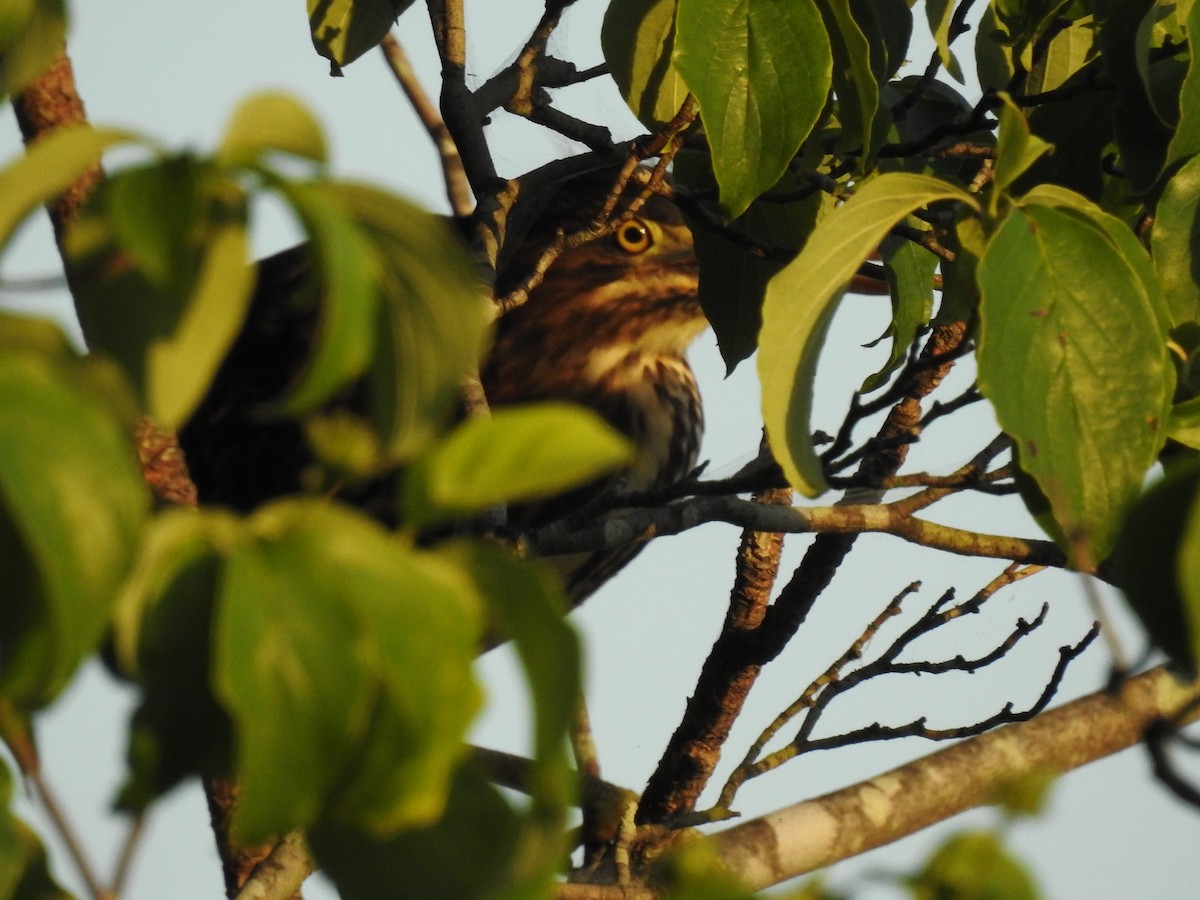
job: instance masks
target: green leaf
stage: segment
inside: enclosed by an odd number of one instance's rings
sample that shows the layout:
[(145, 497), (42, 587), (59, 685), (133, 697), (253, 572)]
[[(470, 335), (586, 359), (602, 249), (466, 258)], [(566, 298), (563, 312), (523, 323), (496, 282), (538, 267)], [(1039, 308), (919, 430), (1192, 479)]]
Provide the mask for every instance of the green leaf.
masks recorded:
[(12, 776), (5, 760), (0, 760), (0, 897), (16, 900), (72, 900), (72, 896), (57, 884), (50, 873), (46, 852), (36, 833), (10, 811), (13, 791)]
[(1097, 25), (1093, 17), (1089, 15), (1071, 22), (1067, 27), (1059, 27), (1036, 60), (1023, 88), (1023, 93), (1030, 95), (1046, 92), (1060, 88), (1073, 76), (1081, 70), (1092, 57), (1096, 47)]
[(255, 163), (265, 152), (278, 151), (319, 162), (327, 161), (328, 149), (320, 124), (308, 108), (292, 95), (276, 91), (256, 93), (243, 100), (234, 113), (227, 127), (217, 158), (218, 162), (227, 165)]
[(314, 46), (320, 55), (330, 60), (335, 73), (340, 73), (340, 67), (347, 65), (374, 48), (383, 38), (402, 13), (412, 4), (413, 0), (308, 0), (307, 5), (311, 34)]
[(1200, 246), (1200, 155), (1186, 162), (1166, 184), (1158, 203), (1151, 234), (1154, 253), (1154, 261), (1173, 324), (1200, 319), (1200, 258), (1194, 250)]
[(1165, 354), (1165, 332), (1143, 280), (1143, 262), (1127, 260), (1100, 220), (1103, 214), (1030, 204), (1012, 212), (991, 239), (977, 274), (983, 295), (978, 355), (980, 389), (994, 404), (1000, 424), (1019, 444), (1022, 466), (1037, 481), (1067, 539), (1073, 565), (1090, 571), (1109, 553), (1121, 518), (1163, 442), (1174, 375)]
[(6, 246), (18, 224), (41, 204), (51, 201), (60, 194), (91, 166), (97, 163), (103, 151), (114, 144), (139, 140), (133, 133), (114, 130), (96, 130), (87, 125), (74, 125), (60, 128), (29, 146), (24, 155), (0, 171), (0, 250)]
[(468, 419), (421, 457), (405, 479), (406, 521), (419, 525), (450, 519), (496, 505), (546, 498), (588, 482), (609, 471), (633, 462), (634, 446), (593, 411), (573, 404), (547, 402), (496, 409), (491, 416)]
[[(879, 106), (880, 90), (873, 67), (872, 48), (863, 30), (852, 14), (850, 0), (817, 0), (817, 4), (825, 23), (833, 58), (832, 78), (833, 88), (838, 100), (838, 117), (842, 127), (842, 146), (851, 151), (873, 146), (872, 130)], [(861, 165), (866, 166), (868, 162), (865, 158)]]
[(1005, 850), (998, 835), (985, 831), (964, 831), (950, 837), (934, 853), (921, 871), (908, 879), (910, 890), (915, 900), (937, 900), (948, 897), (978, 900), (1001, 897), (1005, 900), (1038, 900), (1041, 894), (1026, 867)]
[(1200, 465), (1194, 461), (1176, 468), (1150, 486), (1131, 508), (1122, 528), (1113, 556), (1112, 575), (1153, 641), (1178, 665), (1194, 674), (1200, 667), (1200, 573), (1195, 562), (1200, 556)]
[(866, 379), (860, 388), (860, 393), (872, 392), (885, 383), (886, 379), (904, 363), (908, 349), (916, 337), (918, 330), (929, 322), (933, 306), (933, 277), (939, 258), (908, 240), (888, 236), (882, 242), (881, 249), (891, 297), (893, 314), (886, 335), (891, 341), (891, 350), (888, 359), (880, 370)]
[(819, 351), (831, 316), (852, 276), (893, 226), (915, 210), (939, 200), (954, 199), (976, 208), (975, 198), (951, 184), (921, 175), (890, 173), (873, 179), (822, 224), (798, 256), (770, 282), (764, 304), (758, 368), (763, 390), (763, 416), (770, 444), (791, 485), (809, 497), (819, 495), (826, 487), (819, 459), (813, 448), (810, 433), (813, 381)]
[(993, 182), (993, 190), (990, 196), (989, 206), (991, 214), (995, 215), (1001, 193), (1007, 188), (1041, 156), (1053, 150), (1052, 146), (1032, 134), (1023, 114), (1007, 95), (1002, 93), (998, 96), (1003, 102), (999, 116), (1000, 123)]
[(450, 779), (463, 752), (461, 738), (480, 701), (470, 670), (479, 642), (480, 608), (468, 582), (439, 560), (411, 550), (361, 514), (317, 501), (292, 501), (265, 506), (246, 522), (249, 538), (226, 563), (215, 634), (214, 683), (236, 726), (236, 770), (243, 795), (234, 826), (244, 838), (258, 839), (313, 822), (324, 807), (349, 824), (380, 834), (435, 821), (442, 814)]
[(129, 404), (114, 394), (115, 374), (100, 361), (79, 361), (68, 351), (47, 353), (44, 330), (34, 343), (20, 340), (31, 329), (9, 315), (0, 316), (0, 571), (5, 572), (0, 594), (0, 694), (20, 710), (36, 709), (50, 702), (66, 685), (79, 663), (97, 648), (107, 623), (114, 595), (129, 566), (148, 507), (148, 495), (135, 462)]
[(369, 238), (383, 302), (383, 324), (376, 319), (368, 324), (378, 338), (369, 376), (373, 416), (387, 451), (395, 459), (405, 459), (419, 450), (438, 432), (457, 404), (463, 379), (476, 368), (490, 337), (494, 308), (476, 277), (476, 271), (460, 238), (447, 222), (393, 195), (364, 185), (341, 183), (330, 187)]
[(658, 130), (676, 115), (689, 92), (682, 76), (672, 61), (675, 37), (676, 0), (613, 0), (606, 10), (601, 31), (601, 45), (612, 76), (629, 107), (648, 130)]
[(0, 14), (0, 97), (15, 95), (25, 88), (54, 62), (62, 50), (67, 31), (67, 16), (64, 0), (9, 0)]
[(818, 119), (831, 85), (832, 55), (824, 24), (813, 0), (792, 0), (786, 4), (767, 0), (679, 0), (675, 62), (697, 99), (713, 158), (723, 208), (731, 218), (742, 213), (753, 199), (777, 182)]

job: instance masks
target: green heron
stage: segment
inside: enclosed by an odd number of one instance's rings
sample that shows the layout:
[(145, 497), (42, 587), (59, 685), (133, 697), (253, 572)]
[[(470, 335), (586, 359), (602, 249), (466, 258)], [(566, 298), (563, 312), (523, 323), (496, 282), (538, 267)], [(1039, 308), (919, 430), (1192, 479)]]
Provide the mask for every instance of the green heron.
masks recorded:
[[(610, 235), (568, 250), (556, 259), (525, 303), (498, 319), (494, 343), (480, 370), (485, 392), (492, 406), (542, 400), (571, 401), (591, 408), (634, 442), (638, 454), (630, 468), (605, 482), (516, 511), (514, 521), (534, 526), (593, 507), (605, 489), (640, 493), (664, 487), (686, 476), (696, 461), (703, 425), (699, 393), (684, 352), (706, 324), (697, 299), (698, 273), (691, 235), (678, 208), (666, 198), (652, 194), (638, 211)], [(195, 414), (179, 434), (201, 501), (246, 511), (271, 498), (301, 491), (314, 460), (299, 423), (284, 420), (265, 422), (254, 413), (263, 403), (282, 396), (305, 363), (316, 321), (315, 281), (305, 248), (296, 247), (260, 262), (258, 283), (245, 326)], [(499, 277), (498, 293), (520, 281), (556, 234), (585, 228), (602, 207), (606, 192), (594, 177), (561, 192), (548, 203)], [(637, 553), (638, 544), (574, 558), (566, 569), (567, 590), (574, 603), (580, 602)], [(345, 497), (386, 521), (393, 490), (359, 492)]]

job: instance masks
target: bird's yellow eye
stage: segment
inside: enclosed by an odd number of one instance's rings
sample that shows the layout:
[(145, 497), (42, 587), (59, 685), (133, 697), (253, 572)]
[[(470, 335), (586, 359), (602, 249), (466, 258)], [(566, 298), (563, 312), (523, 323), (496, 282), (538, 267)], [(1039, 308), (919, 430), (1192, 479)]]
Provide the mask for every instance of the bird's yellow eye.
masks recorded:
[(651, 247), (653, 240), (649, 227), (643, 221), (635, 218), (621, 225), (615, 234), (616, 243), (624, 251), (631, 254), (641, 254)]

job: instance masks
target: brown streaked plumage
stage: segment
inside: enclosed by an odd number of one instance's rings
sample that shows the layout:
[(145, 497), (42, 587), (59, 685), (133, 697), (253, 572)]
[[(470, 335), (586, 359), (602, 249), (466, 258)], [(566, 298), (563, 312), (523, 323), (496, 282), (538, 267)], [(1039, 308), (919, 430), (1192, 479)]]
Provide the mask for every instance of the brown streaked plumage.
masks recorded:
[[(699, 394), (684, 352), (706, 325), (697, 300), (698, 272), (690, 234), (676, 206), (663, 198), (652, 195), (634, 217), (612, 234), (566, 252), (549, 267), (541, 284), (530, 292), (527, 302), (498, 320), (495, 343), (481, 371), (487, 397), (494, 406), (541, 400), (567, 400), (590, 407), (633, 440), (638, 450), (634, 465), (619, 477), (516, 512), (517, 521), (540, 525), (594, 502), (610, 487), (639, 492), (664, 487), (688, 474), (696, 461), (703, 424)], [(312, 463), (300, 426), (291, 422), (265, 424), (253, 418), (253, 408), (283, 393), (304, 364), (314, 322), (310, 304), (296, 302), (301, 293), (312, 290), (310, 267), (301, 247), (260, 262), (260, 280), (246, 325), (201, 406), (179, 435), (202, 500), (247, 510), (272, 497), (303, 490), (304, 472)], [(606, 184), (591, 175), (553, 198), (503, 272), (498, 285), (501, 292), (522, 279), (558, 228), (568, 233), (587, 225), (603, 203)], [(574, 603), (582, 600), (641, 549), (637, 545), (572, 559), (566, 579)], [(380, 515), (379, 498), (368, 495), (347, 498)]]

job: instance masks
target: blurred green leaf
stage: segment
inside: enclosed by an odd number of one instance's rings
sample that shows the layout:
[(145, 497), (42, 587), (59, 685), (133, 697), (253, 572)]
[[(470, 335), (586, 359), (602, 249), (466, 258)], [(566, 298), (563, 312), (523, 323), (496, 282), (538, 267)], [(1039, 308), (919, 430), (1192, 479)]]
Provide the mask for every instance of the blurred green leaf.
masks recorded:
[(11, 163), (0, 172), (0, 249), (4, 249), (19, 223), (40, 205), (54, 199), (91, 166), (97, 163), (103, 151), (114, 144), (139, 140), (133, 133), (114, 130), (97, 130), (85, 125), (73, 125), (60, 128), (29, 146), (24, 155)]
[(420, 458), (405, 479), (406, 520), (418, 526), (483, 510), (494, 505), (546, 498), (582, 484), (633, 461), (634, 447), (592, 410), (571, 404), (548, 402), (495, 409), (491, 416), (467, 419)]
[(688, 88), (672, 60), (675, 38), (675, 23), (677, 0), (613, 0), (606, 10), (601, 31), (601, 45), (612, 75), (629, 107), (647, 129), (656, 131), (671, 120), (680, 109), (688, 93)]
[(1022, 467), (1037, 481), (1067, 539), (1073, 564), (1089, 571), (1108, 554), (1125, 511), (1164, 440), (1174, 375), (1165, 354), (1165, 330), (1147, 293), (1142, 262), (1125, 258), (1131, 247), (1117, 245), (1101, 222), (1102, 213), (1030, 204), (1013, 211), (990, 240), (978, 273), (983, 295), (978, 356), (980, 389), (994, 404), (1001, 426), (1019, 443)]
[(950, 47), (950, 39), (949, 30), (956, 4), (950, 0), (927, 0), (925, 5), (929, 29), (934, 39), (940, 61), (948, 74), (961, 84), (964, 80), (960, 65)]
[(1200, 7), (1193, 4), (1187, 19), (1187, 33), (1191, 40), (1188, 67), (1179, 92), (1178, 103), (1178, 121), (1166, 152), (1165, 167), (1170, 168), (1176, 162), (1194, 157), (1200, 150), (1200, 63), (1197, 59), (1194, 43), (1195, 36), (1200, 35)]
[(379, 835), (435, 821), (442, 813), (451, 776), (463, 753), (462, 736), (480, 701), (470, 670), (479, 642), (481, 610), (469, 582), (440, 560), (412, 551), (363, 515), (318, 501), (283, 501), (263, 508), (246, 521), (250, 539), (225, 564), (215, 636), (214, 683), (222, 704), (230, 711), (236, 726), (236, 769), (243, 797), (234, 824), (240, 836), (255, 840), (312, 822), (327, 804), (334, 816)]
[(76, 276), (76, 299), (81, 325), (92, 349), (105, 353), (120, 363), (159, 426), (172, 429), (187, 419), (201, 398), (243, 323), (253, 288), (254, 270), (249, 266), (245, 198), (235, 182), (186, 157), (170, 157), (111, 176), (67, 236), (67, 253)]
[(374, 48), (382, 39), (403, 12), (412, 4), (413, 0), (308, 0), (307, 7), (311, 34), (314, 46), (320, 55), (330, 60), (336, 74), (340, 74), (340, 67), (347, 65)]
[(810, 432), (813, 381), (818, 356), (831, 315), (853, 275), (891, 228), (910, 213), (937, 200), (954, 199), (975, 207), (975, 198), (949, 183), (924, 176), (890, 172), (868, 182), (846, 204), (829, 216), (796, 258), (769, 283), (764, 304), (758, 368), (763, 390), (763, 415), (770, 444), (791, 485), (809, 497), (822, 493), (826, 486), (819, 459), (813, 447)]
[(1042, 896), (1026, 866), (1008, 853), (995, 833), (983, 831), (965, 831), (952, 836), (935, 851), (922, 871), (909, 878), (909, 890), (914, 900), (943, 900), (948, 897), (957, 900), (1037, 900)]
[(255, 163), (265, 152), (278, 151), (319, 162), (327, 161), (328, 149), (320, 124), (308, 108), (290, 94), (274, 91), (253, 94), (241, 102), (229, 122), (217, 156), (217, 161), (226, 165)]
[(10, 812), (13, 791), (12, 777), (6, 761), (0, 758), (0, 896), (9, 900), (72, 900), (72, 896), (57, 884), (50, 873), (45, 849), (35, 832)]
[(67, 32), (67, 14), (64, 0), (7, 0), (0, 12), (0, 97), (15, 95), (26, 87), (53, 63), (61, 51)]
[(0, 315), (0, 570), (5, 573), (0, 592), (0, 693), (19, 709), (36, 709), (53, 700), (70, 679), (79, 663), (96, 649), (108, 620), (115, 593), (127, 570), (148, 508), (148, 495), (136, 463), (128, 398), (121, 396), (115, 374), (101, 362), (80, 360), (47, 332), (48, 326), (36, 327), (7, 315)]
[(832, 75), (832, 55), (823, 20), (812, 0), (777, 3), (765, 0), (679, 0), (675, 62), (698, 101), (720, 188), (722, 207), (731, 218), (741, 214), (757, 196), (777, 182), (811, 130), (826, 103)]
[(1200, 397), (1196, 397), (1177, 404), (1172, 407), (1167, 429), (1169, 437), (1178, 442), (1200, 450)]
[(381, 885), (403, 885), (406, 893), (424, 900), (482, 900), (499, 897), (534, 900), (545, 896), (545, 889), (523, 893), (515, 891), (509, 873), (517, 857), (520, 819), (498, 790), (471, 766), (461, 767), (452, 780), (444, 815), (435, 823), (389, 835), (375, 835), (339, 821), (322, 821), (307, 835), (315, 856), (323, 870), (335, 884), (342, 900), (379, 900)]
[(1035, 769), (997, 783), (994, 793), (994, 801), (1008, 816), (1038, 816), (1044, 813), (1051, 793), (1059, 773), (1049, 769)]

